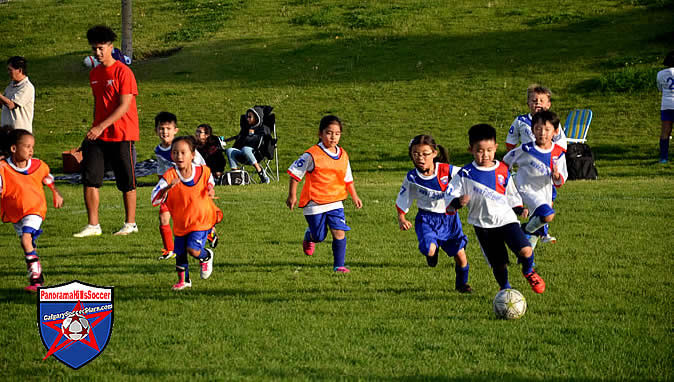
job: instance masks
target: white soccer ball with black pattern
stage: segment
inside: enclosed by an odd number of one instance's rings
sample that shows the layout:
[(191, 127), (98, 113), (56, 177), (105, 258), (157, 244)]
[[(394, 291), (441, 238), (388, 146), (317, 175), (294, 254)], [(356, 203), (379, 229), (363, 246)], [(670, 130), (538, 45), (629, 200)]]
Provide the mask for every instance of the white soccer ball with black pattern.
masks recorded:
[(80, 315), (75, 314), (66, 318), (63, 322), (61, 327), (61, 331), (65, 337), (69, 339), (74, 341), (78, 341), (83, 339), (87, 337), (90, 331), (90, 325), (87, 319)]
[(498, 291), (493, 301), (493, 309), (496, 315), (500, 318), (509, 320), (521, 318), (525, 313), (527, 308), (527, 303), (525, 297), (518, 291), (514, 289), (506, 289)]

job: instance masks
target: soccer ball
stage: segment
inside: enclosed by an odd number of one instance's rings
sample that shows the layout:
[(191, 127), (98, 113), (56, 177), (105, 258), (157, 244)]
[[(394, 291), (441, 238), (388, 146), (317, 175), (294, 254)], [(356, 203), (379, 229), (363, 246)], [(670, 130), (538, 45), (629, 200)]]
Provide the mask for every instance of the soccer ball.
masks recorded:
[(493, 301), (493, 309), (496, 315), (500, 318), (509, 320), (521, 318), (525, 313), (527, 308), (527, 303), (525, 297), (518, 291), (514, 289), (506, 289), (498, 291)]
[(90, 69), (95, 67), (99, 65), (101, 63), (93, 56), (86, 56), (83, 61), (83, 63), (86, 67)]
[(67, 338), (74, 341), (78, 341), (83, 339), (87, 337), (91, 329), (90, 325), (87, 319), (80, 315), (75, 314), (65, 319), (62, 324), (61, 329), (62, 334)]

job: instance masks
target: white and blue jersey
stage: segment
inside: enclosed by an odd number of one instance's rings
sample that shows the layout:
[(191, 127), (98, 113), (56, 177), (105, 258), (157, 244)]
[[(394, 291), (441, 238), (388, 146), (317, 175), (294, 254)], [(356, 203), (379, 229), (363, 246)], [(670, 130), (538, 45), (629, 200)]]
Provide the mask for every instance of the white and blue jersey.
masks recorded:
[[(162, 147), (161, 145), (157, 145), (154, 150), (158, 166), (157, 169), (157, 175), (161, 176), (170, 168), (174, 167), (174, 163), (171, 157), (171, 145), (167, 148)], [(192, 163), (199, 165), (206, 165), (205, 161), (200, 153), (196, 149), (194, 153), (195, 154)]]
[(482, 167), (473, 162), (461, 168), (457, 175), (451, 179), (448, 189), (447, 203), (451, 203), (453, 199), (469, 194), (470, 198), (467, 206), (469, 210), (468, 223), (480, 228), (494, 228), (520, 222), (512, 208), (522, 206), (522, 200), (513, 182), (507, 165), (496, 160), (494, 165), (490, 167)]
[(457, 173), (459, 169), (455, 166), (444, 163), (436, 163), (434, 172), (430, 175), (425, 176), (415, 169), (408, 172), (404, 180), (396, 201), (396, 207), (399, 212), (407, 213), (415, 199), (419, 210), (415, 219), (415, 229), (419, 244), (419, 251), (426, 255), (429, 253), (431, 243), (441, 248), (450, 256), (454, 256), (462, 249), (466, 247), (468, 240), (463, 232), (459, 215), (454, 211), (447, 212), (447, 189), (451, 180)]
[(661, 110), (674, 110), (674, 68), (668, 68), (658, 72), (657, 77), (657, 84), (658, 88), (662, 93)]
[[(532, 114), (524, 114), (516, 117), (509, 130), (506, 139), (506, 144), (508, 145), (515, 146), (531, 142), (535, 142), (535, 137), (532, 128)], [(558, 127), (558, 133), (553, 138), (553, 143), (556, 143), (565, 149), (567, 148), (566, 136), (563, 129), (560, 124)]]
[[(552, 207), (553, 195), (553, 190), (552, 186), (559, 187), (563, 184), (568, 176), (565, 154), (565, 149), (554, 143), (551, 148), (546, 150), (539, 147), (532, 142), (522, 145), (512, 150), (505, 155), (503, 159), (504, 163), (511, 167), (517, 164), (518, 168), (515, 178), (517, 189), (525, 205), (533, 212), (540, 206), (545, 204)], [(561, 177), (560, 181), (553, 181), (552, 175), (553, 171), (553, 165), (556, 165)]]

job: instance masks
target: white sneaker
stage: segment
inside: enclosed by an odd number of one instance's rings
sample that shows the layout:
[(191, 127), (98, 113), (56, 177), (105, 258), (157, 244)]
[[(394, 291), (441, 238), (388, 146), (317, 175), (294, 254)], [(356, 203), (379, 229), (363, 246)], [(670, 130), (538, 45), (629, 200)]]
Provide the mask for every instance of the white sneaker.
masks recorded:
[(73, 234), (73, 237), (81, 238), (85, 237), (96, 236), (100, 236), (102, 233), (102, 231), (99, 223), (99, 225), (92, 226), (94, 225), (88, 225), (81, 231), (79, 233)]
[(138, 229), (136, 223), (125, 223), (122, 228), (118, 231), (113, 234), (116, 235), (127, 235), (129, 234), (138, 232)]
[(555, 237), (548, 234), (547, 235), (542, 237), (541, 240), (542, 243), (549, 243), (553, 244), (557, 242), (557, 240)]
[(201, 262), (200, 264), (201, 268), (201, 279), (205, 279), (209, 278), (212, 273), (213, 269), (213, 262), (214, 252), (210, 249), (206, 248), (205, 250), (209, 253), (209, 259)]

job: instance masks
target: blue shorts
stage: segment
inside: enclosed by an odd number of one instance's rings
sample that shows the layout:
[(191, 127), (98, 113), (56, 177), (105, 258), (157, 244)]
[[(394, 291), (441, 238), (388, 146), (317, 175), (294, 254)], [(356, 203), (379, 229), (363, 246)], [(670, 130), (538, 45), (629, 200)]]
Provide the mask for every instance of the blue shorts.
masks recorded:
[(423, 255), (428, 256), (430, 249), (430, 245), (434, 244), (438, 247), (442, 248), (448, 255), (453, 257), (457, 255), (459, 251), (467, 246), (468, 241), (467, 236), (463, 233), (460, 219), (458, 214), (450, 215), (419, 210), (415, 219), (415, 229), (419, 244), (419, 250)]
[(555, 213), (555, 211), (550, 205), (546, 204), (542, 204), (537, 208), (534, 211), (531, 216), (536, 216), (545, 217)]
[(346, 224), (344, 212), (343, 208), (337, 209), (314, 215), (305, 215), (305, 219), (307, 220), (310, 232), (312, 238), (312, 242), (321, 242), (327, 237), (327, 227), (337, 230), (350, 231), (350, 227)]
[(509, 264), (508, 255), (506, 245), (517, 255), (522, 248), (531, 247), (519, 223), (511, 223), (504, 226), (493, 228), (488, 228), (474, 227), (476, 235), (484, 256), (492, 267), (505, 264)]
[(674, 121), (674, 110), (670, 109), (666, 110), (661, 110), (661, 121)]
[(211, 229), (203, 231), (194, 231), (184, 236), (175, 236), (174, 243), (174, 252), (176, 256), (181, 255), (185, 255), (187, 252), (187, 248), (191, 248), (200, 252), (202, 251), (207, 241), (207, 236)]

